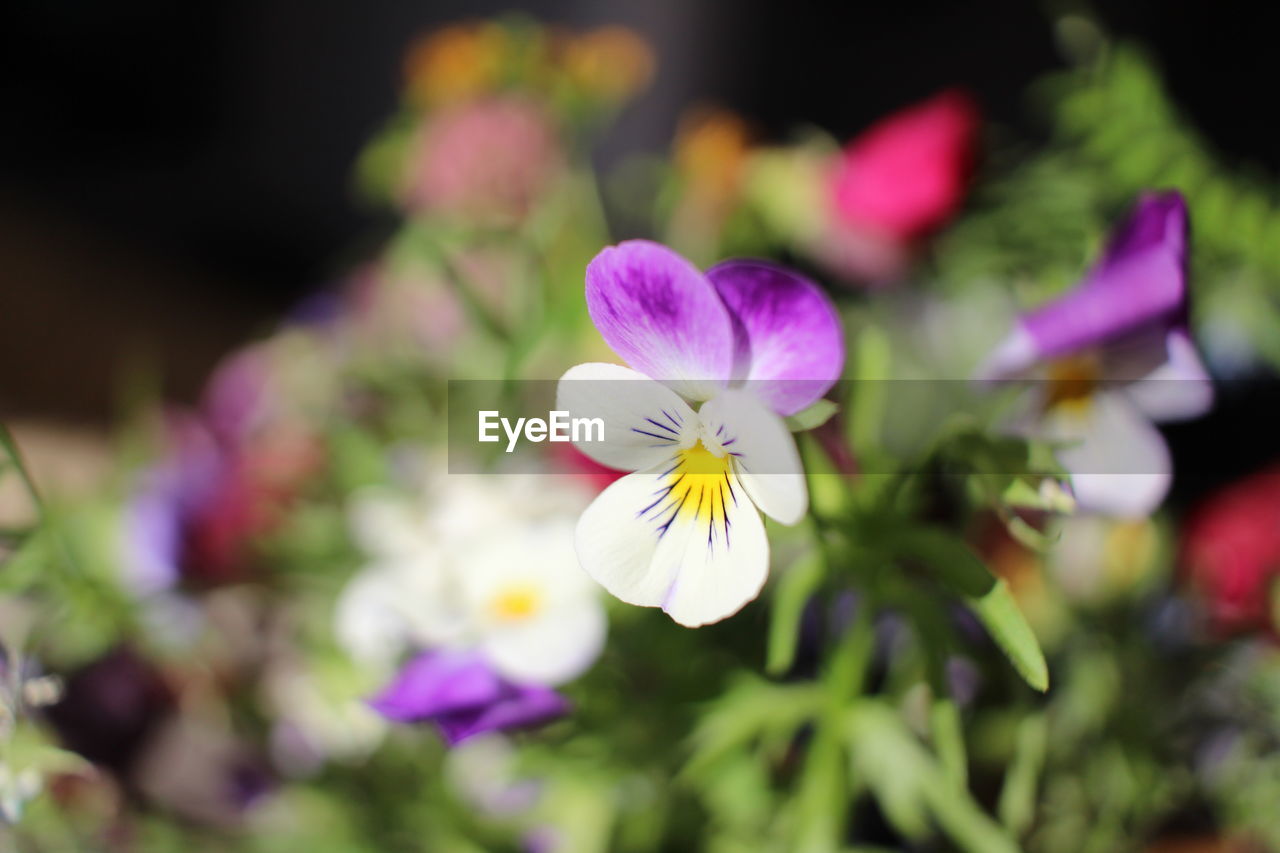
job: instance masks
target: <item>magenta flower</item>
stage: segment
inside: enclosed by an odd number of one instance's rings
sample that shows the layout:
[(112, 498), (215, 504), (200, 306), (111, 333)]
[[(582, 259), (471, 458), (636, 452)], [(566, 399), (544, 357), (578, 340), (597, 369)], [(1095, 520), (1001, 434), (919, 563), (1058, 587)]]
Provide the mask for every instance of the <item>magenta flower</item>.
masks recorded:
[(387, 687), (369, 701), (370, 707), (389, 720), (408, 723), (432, 721), (450, 746), (484, 732), (523, 728), (538, 725), (564, 715), (569, 709), (568, 702), (555, 691), (544, 686), (516, 684), (500, 677), (479, 652), (434, 650), (419, 654), (406, 664)]
[(977, 108), (966, 92), (950, 89), (884, 118), (849, 143), (843, 152), (832, 179), (832, 199), (837, 216), (847, 225), (898, 242), (910, 241), (942, 225), (954, 214), (964, 197), (974, 160), (975, 138), (979, 123)]
[(1100, 262), (1074, 290), (1022, 317), (979, 372), (986, 379), (1042, 377), (1039, 428), (1045, 437), (1069, 443), (1058, 456), (1070, 472), (1076, 497), (1082, 507), (1118, 516), (1143, 516), (1162, 502), (1172, 474), (1167, 446), (1152, 422), (1191, 418), (1209, 409), (1213, 390), (1189, 335), (1186, 274), (1187, 212), (1181, 195), (1173, 191), (1143, 194), (1129, 217), (1114, 233)]
[(822, 396), (840, 375), (844, 357), (843, 335), (835, 310), (818, 286), (793, 272), (760, 261), (730, 260), (702, 273), (675, 252), (655, 243), (633, 240), (600, 252), (587, 269), (586, 298), (590, 316), (605, 340), (632, 369), (610, 364), (581, 364), (569, 370), (560, 381), (558, 407), (577, 417), (601, 418), (604, 440), (578, 442), (579, 450), (604, 465), (633, 472), (606, 488), (583, 514), (576, 531), (577, 554), (585, 570), (615, 596), (634, 605), (661, 607), (678, 622), (693, 627), (726, 618), (758, 594), (768, 572), (768, 544), (758, 510), (784, 524), (795, 524), (807, 510), (807, 492), (795, 445), (782, 418), (803, 410)]

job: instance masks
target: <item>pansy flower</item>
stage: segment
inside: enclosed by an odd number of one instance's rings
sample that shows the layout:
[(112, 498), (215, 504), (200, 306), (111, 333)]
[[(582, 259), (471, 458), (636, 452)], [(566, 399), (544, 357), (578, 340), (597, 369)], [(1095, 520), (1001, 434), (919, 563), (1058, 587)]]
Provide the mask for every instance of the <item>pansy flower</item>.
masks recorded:
[[(383, 717), (400, 722), (434, 722), (449, 743), (486, 731), (526, 726), (564, 713), (568, 705), (552, 688), (578, 677), (594, 662), (604, 645), (607, 623), (597, 587), (582, 573), (573, 552), (572, 510), (583, 506), (580, 490), (531, 483), (523, 477), (499, 481), (487, 476), (452, 475), (414, 501), (382, 490), (358, 494), (349, 509), (354, 538), (371, 559), (342, 592), (335, 610), (335, 635), (353, 658), (376, 672), (389, 672), (388, 683), (368, 704)], [(397, 660), (408, 651), (410, 660), (390, 675)], [(494, 527), (495, 516), (505, 523)]]
[(1081, 284), (1065, 295), (1020, 318), (978, 373), (985, 379), (1040, 379), (1034, 431), (1043, 438), (1064, 443), (1058, 458), (1072, 475), (1072, 485), (1080, 507), (1115, 516), (1138, 517), (1153, 512), (1166, 494), (1171, 477), (1170, 454), (1154, 422), (1190, 418), (1205, 412), (1213, 399), (1208, 377), (1189, 335), (1186, 272), (1188, 219), (1185, 204), (1178, 192), (1155, 192), (1142, 195), (1132, 213), (1112, 236), (1102, 258)]
[(502, 677), (482, 653), (472, 650), (432, 650), (420, 654), (407, 663), (388, 686), (370, 700), (370, 706), (386, 718), (404, 723), (433, 722), (451, 745), (485, 732), (523, 728), (543, 723), (567, 713), (568, 702), (555, 691), (543, 685), (517, 683)]
[(558, 407), (576, 417), (600, 418), (604, 425), (603, 441), (583, 441), (578, 448), (604, 465), (632, 472), (602, 492), (580, 518), (576, 533), (577, 554), (585, 570), (611, 593), (627, 603), (661, 608), (679, 623), (693, 628), (732, 615), (757, 595), (767, 577), (769, 553), (761, 512), (784, 524), (796, 524), (807, 510), (808, 495), (796, 447), (783, 419), (819, 400), (841, 374), (844, 352), (841, 328), (832, 304), (814, 283), (790, 271), (761, 261), (731, 260), (701, 272), (677, 253), (652, 242), (631, 241), (603, 250), (586, 269), (586, 303), (593, 322), (611, 348), (630, 366), (590, 363), (572, 367), (559, 382)]

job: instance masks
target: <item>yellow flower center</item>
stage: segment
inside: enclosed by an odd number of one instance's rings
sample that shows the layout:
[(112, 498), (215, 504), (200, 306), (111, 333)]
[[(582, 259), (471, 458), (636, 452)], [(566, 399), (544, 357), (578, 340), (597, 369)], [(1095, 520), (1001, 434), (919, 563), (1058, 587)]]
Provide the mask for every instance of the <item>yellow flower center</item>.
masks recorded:
[(677, 463), (671, 474), (671, 487), (670, 499), (678, 508), (677, 513), (681, 518), (704, 519), (714, 525), (723, 525), (727, 507), (732, 505), (735, 500), (735, 487), (731, 481), (732, 457), (730, 453), (724, 452), (717, 456), (699, 440), (693, 447), (679, 451)]
[(490, 615), (498, 622), (511, 623), (524, 621), (532, 617), (540, 610), (542, 603), (542, 595), (539, 589), (530, 584), (513, 584), (501, 590), (489, 602)]
[(1090, 355), (1081, 355), (1060, 360), (1050, 365), (1048, 373), (1048, 392), (1045, 405), (1046, 410), (1062, 407), (1073, 414), (1081, 415), (1087, 412), (1091, 404), (1091, 398), (1100, 380), (1101, 367), (1096, 356)]

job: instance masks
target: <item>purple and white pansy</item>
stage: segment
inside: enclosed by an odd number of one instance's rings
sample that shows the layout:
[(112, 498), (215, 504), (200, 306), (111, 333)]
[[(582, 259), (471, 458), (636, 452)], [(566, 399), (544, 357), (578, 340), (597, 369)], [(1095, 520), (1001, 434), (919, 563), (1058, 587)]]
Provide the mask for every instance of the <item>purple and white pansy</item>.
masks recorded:
[(978, 372), (985, 380), (1039, 380), (1034, 433), (1046, 439), (1064, 442), (1058, 458), (1072, 475), (1072, 486), (1080, 508), (1114, 516), (1139, 517), (1151, 513), (1163, 500), (1172, 477), (1169, 451), (1154, 423), (1195, 417), (1209, 409), (1212, 401), (1211, 383), (1188, 332), (1187, 263), (1188, 216), (1182, 195), (1171, 191), (1143, 193), (1129, 216), (1113, 234), (1101, 259), (1076, 289), (1022, 317)]
[(796, 524), (807, 511), (808, 496), (797, 449), (783, 418), (808, 408), (833, 386), (843, 367), (844, 345), (840, 321), (826, 294), (810, 280), (780, 267), (755, 260), (729, 260), (702, 272), (669, 248), (648, 241), (628, 241), (601, 251), (586, 269), (586, 300), (590, 316), (606, 342), (630, 367), (590, 362), (572, 367), (559, 382), (558, 407), (576, 417), (601, 418), (605, 440), (578, 443), (579, 450), (604, 465), (633, 472), (606, 488), (581, 516), (575, 537), (579, 559), (587, 573), (619, 599), (636, 605), (660, 607), (680, 624), (692, 627), (720, 621), (757, 596), (768, 574), (769, 549), (760, 512), (783, 524)]

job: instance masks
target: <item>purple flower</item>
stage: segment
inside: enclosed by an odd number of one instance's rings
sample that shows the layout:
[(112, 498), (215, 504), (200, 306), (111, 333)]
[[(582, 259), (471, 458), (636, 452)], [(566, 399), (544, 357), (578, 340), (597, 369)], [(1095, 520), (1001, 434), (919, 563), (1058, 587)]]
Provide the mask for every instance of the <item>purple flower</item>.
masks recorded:
[(1072, 474), (1073, 488), (1081, 507), (1119, 516), (1144, 516), (1158, 506), (1168, 489), (1172, 469), (1168, 449), (1153, 422), (1194, 417), (1209, 409), (1213, 390), (1187, 330), (1187, 210), (1180, 194), (1172, 192), (1144, 193), (1127, 220), (1115, 231), (1101, 260), (1075, 289), (1021, 318), (978, 373), (984, 379), (1042, 378), (1038, 430), (1043, 437), (1068, 444), (1060, 453), (1061, 462)]
[(125, 509), (121, 562), (126, 582), (136, 593), (144, 595), (173, 587), (181, 579), (190, 523), (218, 489), (225, 463), (224, 456), (210, 434), (195, 418), (176, 417), (171, 420), (172, 448), (164, 461), (143, 472)]
[(370, 707), (389, 720), (408, 723), (432, 721), (449, 744), (453, 745), (481, 733), (536, 726), (568, 713), (569, 703), (552, 689), (540, 686), (516, 684), (500, 677), (478, 652), (434, 650), (422, 653), (408, 662), (388, 686), (369, 701)]
[(592, 320), (605, 340), (632, 369), (608, 364), (582, 364), (570, 369), (560, 380), (557, 407), (574, 417), (599, 418), (603, 433), (576, 445), (584, 454), (607, 466), (632, 472), (603, 491), (581, 517), (575, 536), (583, 569), (617, 598), (636, 605), (660, 607), (679, 623), (693, 628), (731, 616), (759, 593), (768, 572), (768, 543), (758, 510), (784, 524), (794, 524), (807, 512), (807, 492), (795, 443), (781, 417), (801, 411), (825, 394), (842, 371), (844, 350), (840, 321), (828, 299), (814, 283), (790, 271), (759, 261), (726, 261), (703, 273), (669, 248), (640, 240), (604, 249), (587, 267), (586, 300)]

